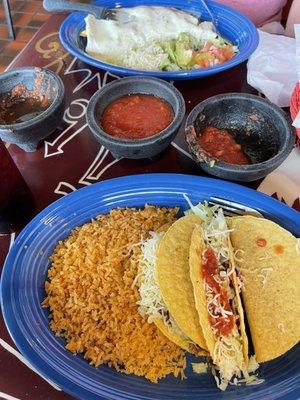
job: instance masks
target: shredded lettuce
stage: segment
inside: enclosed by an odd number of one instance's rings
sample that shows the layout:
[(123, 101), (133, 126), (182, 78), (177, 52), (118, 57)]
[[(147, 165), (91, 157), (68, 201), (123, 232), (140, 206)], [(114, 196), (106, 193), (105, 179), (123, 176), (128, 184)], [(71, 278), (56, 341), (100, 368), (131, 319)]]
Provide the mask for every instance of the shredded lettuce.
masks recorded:
[(191, 363), (192, 368), (193, 372), (197, 373), (198, 374), (208, 373), (207, 372), (207, 363), (203, 362), (200, 362), (196, 363)]
[(200, 203), (195, 206), (189, 200), (185, 194), (184, 197), (188, 202), (190, 209), (185, 212), (186, 215), (192, 213), (200, 217), (203, 221), (203, 222), (200, 228), (203, 235), (204, 241), (213, 249), (216, 254), (220, 264), (224, 264), (225, 262), (229, 263), (229, 246), (228, 235), (232, 230), (228, 229), (226, 219), (223, 212), (222, 208), (215, 206), (211, 206), (206, 202)]

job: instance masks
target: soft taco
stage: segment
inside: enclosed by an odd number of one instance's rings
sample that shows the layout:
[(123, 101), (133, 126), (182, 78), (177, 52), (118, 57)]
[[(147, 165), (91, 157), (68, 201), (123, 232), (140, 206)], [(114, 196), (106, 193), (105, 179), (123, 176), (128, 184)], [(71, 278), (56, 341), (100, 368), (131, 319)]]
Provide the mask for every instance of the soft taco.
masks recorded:
[(256, 356), (257, 362), (265, 362), (280, 356), (297, 344), (300, 338), (300, 250), (299, 241), (292, 234), (270, 220), (249, 216), (229, 218), (228, 225), (231, 230), (230, 235), (235, 252), (236, 266), (239, 278), (243, 283), (242, 297)]
[(192, 286), (189, 276), (189, 265), (188, 261), (191, 236), (194, 227), (201, 222), (200, 218), (194, 215), (190, 215), (179, 219), (173, 224), (169, 228), (165, 233), (153, 233), (151, 237), (142, 244), (142, 259), (140, 265), (139, 281), (140, 280), (139, 290), (141, 298), (139, 302), (139, 312), (143, 315), (148, 315), (148, 322), (154, 322), (161, 331), (171, 340), (184, 349), (196, 355), (207, 355), (207, 348), (198, 319), (194, 301)]
[(229, 230), (222, 209), (215, 207), (211, 208), (205, 205), (198, 205), (198, 211), (202, 215), (203, 223), (194, 229), (191, 239), (190, 254), (190, 274), (199, 320), (211, 358), (219, 373), (214, 375), (219, 387), (224, 390), (231, 381), (242, 379), (248, 381), (252, 380), (248, 373), (248, 341), (245, 329), (243, 310), (239, 292), (238, 280), (236, 274), (232, 249), (229, 236)]

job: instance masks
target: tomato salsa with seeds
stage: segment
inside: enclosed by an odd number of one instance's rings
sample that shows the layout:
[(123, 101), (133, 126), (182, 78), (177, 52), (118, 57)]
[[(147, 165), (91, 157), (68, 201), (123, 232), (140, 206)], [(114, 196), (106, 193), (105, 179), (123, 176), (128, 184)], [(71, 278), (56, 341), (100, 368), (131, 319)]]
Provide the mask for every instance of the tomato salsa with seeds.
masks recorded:
[(212, 126), (206, 127), (198, 138), (198, 142), (202, 149), (206, 151), (209, 155), (215, 158), (220, 161), (227, 163), (241, 165), (247, 165), (251, 164), (249, 159), (242, 150), (241, 145), (236, 142), (233, 138), (228, 131), (219, 129)]
[(171, 123), (174, 118), (174, 112), (170, 104), (164, 100), (152, 95), (144, 94), (132, 94), (120, 98), (112, 102), (105, 110), (101, 118), (100, 123), (105, 132), (113, 136), (120, 138), (133, 140), (146, 138), (157, 134), (166, 128)]
[[(226, 287), (216, 281), (219, 281), (218, 266), (218, 262), (215, 253), (211, 247), (207, 247), (203, 254), (203, 260), (201, 268), (201, 273), (204, 280), (207, 285), (211, 288), (213, 292), (213, 296), (219, 295), (216, 299), (217, 304), (221, 306), (224, 310), (232, 313), (233, 314), (231, 306), (229, 302)], [(209, 322), (213, 329), (215, 329), (218, 335), (228, 336), (231, 332), (234, 326), (235, 319), (233, 315), (229, 315), (223, 316), (217, 309), (215, 304), (211, 303), (209, 307), (210, 312), (217, 317), (214, 317), (208, 313)]]

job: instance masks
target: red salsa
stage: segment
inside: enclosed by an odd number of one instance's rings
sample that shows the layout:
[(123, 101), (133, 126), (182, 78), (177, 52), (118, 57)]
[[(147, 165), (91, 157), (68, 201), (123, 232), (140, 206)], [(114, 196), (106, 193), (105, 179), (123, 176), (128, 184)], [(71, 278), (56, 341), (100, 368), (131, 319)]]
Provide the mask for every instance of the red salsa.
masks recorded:
[[(220, 278), (218, 272), (218, 264), (217, 259), (215, 253), (211, 247), (209, 247), (204, 251), (203, 258), (203, 262), (201, 268), (201, 273), (204, 280), (206, 284), (210, 287), (213, 292), (213, 296), (219, 295), (216, 299), (217, 305), (222, 307), (226, 311), (230, 312), (233, 314), (231, 306), (229, 302), (226, 287), (220, 283)], [(210, 313), (208, 318), (211, 325), (216, 331), (218, 335), (228, 336), (231, 332), (234, 326), (235, 319), (233, 315), (229, 315), (223, 316), (214, 303), (210, 303), (209, 308)], [(215, 317), (211, 316), (214, 315)]]
[(152, 95), (142, 94), (132, 94), (120, 98), (111, 103), (105, 110), (101, 118), (100, 123), (104, 131), (109, 134), (116, 137), (133, 140), (140, 139), (155, 135), (165, 129), (172, 121), (174, 117), (174, 113), (172, 107), (166, 101)]
[(219, 129), (212, 126), (208, 126), (203, 130), (202, 134), (198, 137), (198, 141), (201, 148), (207, 152), (211, 156), (217, 159), (226, 163), (241, 165), (247, 165), (251, 163), (247, 156), (243, 152), (240, 145), (235, 141), (228, 131)]

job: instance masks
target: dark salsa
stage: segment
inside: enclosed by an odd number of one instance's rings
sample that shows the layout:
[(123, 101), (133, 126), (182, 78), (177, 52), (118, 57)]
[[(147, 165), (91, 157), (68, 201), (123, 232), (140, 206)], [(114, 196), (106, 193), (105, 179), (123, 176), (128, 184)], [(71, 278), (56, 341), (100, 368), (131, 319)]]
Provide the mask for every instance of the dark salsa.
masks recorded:
[[(215, 331), (217, 335), (228, 336), (231, 332), (233, 328), (235, 323), (235, 319), (232, 310), (232, 308), (229, 302), (227, 291), (225, 286), (220, 283), (220, 279), (218, 271), (218, 263), (217, 258), (215, 253), (211, 247), (207, 247), (203, 254), (202, 261), (201, 270), (200, 272), (206, 284), (210, 287), (213, 292), (213, 296), (217, 295), (216, 300), (217, 305), (211, 302), (208, 306), (209, 313), (208, 317), (210, 324)], [(231, 315), (223, 316), (218, 309), (220, 305), (226, 312), (227, 310)]]
[(174, 118), (174, 112), (171, 106), (164, 100), (155, 96), (146, 94), (132, 94), (120, 98), (112, 102), (105, 110), (101, 118), (100, 123), (105, 132), (113, 136), (120, 138), (133, 140), (146, 138), (154, 135), (162, 131), (171, 123)]
[(206, 153), (220, 161), (227, 163), (241, 165), (246, 165), (251, 164), (249, 159), (242, 150), (241, 145), (236, 142), (227, 130), (222, 130), (212, 126), (207, 126), (202, 132), (200, 136), (198, 136), (198, 142), (200, 146)]

